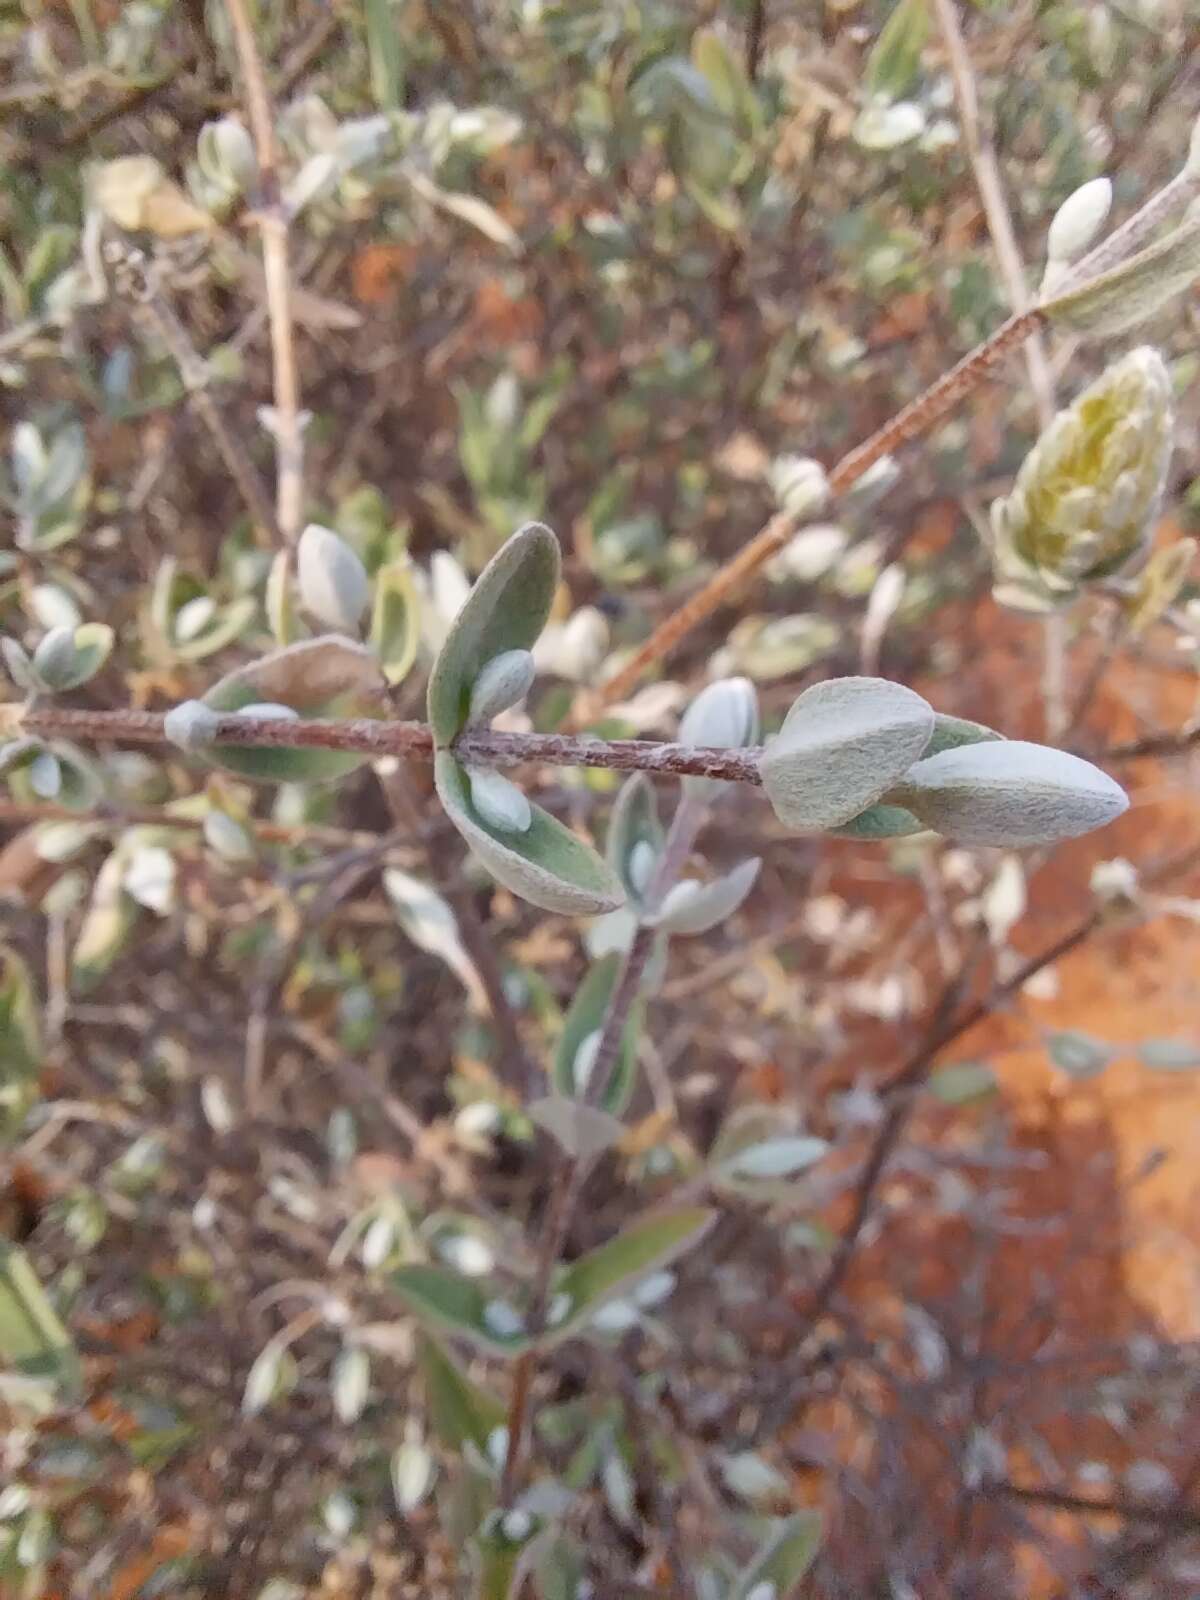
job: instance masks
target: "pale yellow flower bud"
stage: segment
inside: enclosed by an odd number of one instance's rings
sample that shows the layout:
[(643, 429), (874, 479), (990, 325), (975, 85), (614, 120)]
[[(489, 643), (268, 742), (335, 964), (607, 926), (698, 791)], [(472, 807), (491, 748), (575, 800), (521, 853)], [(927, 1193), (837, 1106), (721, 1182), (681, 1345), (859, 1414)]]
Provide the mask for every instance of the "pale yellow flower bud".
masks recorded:
[(992, 505), (996, 599), (1020, 609), (1046, 611), (1072, 602), (1085, 585), (1113, 574), (1146, 551), (1164, 483), (1171, 449), (1173, 412), (1170, 377), (1160, 354), (1150, 347), (1138, 348), (1113, 365), (1050, 423), (1024, 461), (1011, 494)]

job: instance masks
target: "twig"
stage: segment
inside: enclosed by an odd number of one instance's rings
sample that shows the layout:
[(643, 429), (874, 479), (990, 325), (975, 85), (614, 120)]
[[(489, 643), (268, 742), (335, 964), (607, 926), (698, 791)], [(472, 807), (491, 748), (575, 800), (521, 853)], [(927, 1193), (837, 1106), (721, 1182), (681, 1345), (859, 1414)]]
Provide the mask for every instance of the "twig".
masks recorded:
[[(537, 1339), (543, 1331), (554, 1269), (564, 1248), (577, 1202), (594, 1161), (564, 1156), (558, 1166), (538, 1247), (538, 1257), (530, 1299), (529, 1329), (533, 1344), (518, 1360), (514, 1372), (507, 1427), (508, 1440), (500, 1493), (501, 1505), (510, 1503), (517, 1486), (528, 1427), (528, 1415), (537, 1351)], [(600, 1039), (582, 1101), (587, 1106), (601, 1104), (615, 1068), (630, 1012), (636, 1000), (658, 936), (655, 928), (643, 922), (638, 926), (624, 960), (603, 1021)], [(678, 805), (645, 898), (649, 908), (658, 905), (681, 871), (707, 811), (703, 802), (685, 793)]]
[(272, 347), (274, 414), (272, 430), (276, 448), (277, 470), (276, 516), (281, 536), (289, 547), (298, 539), (303, 515), (303, 448), (300, 396), (292, 317), (288, 214), (280, 189), (272, 108), (262, 65), (245, 0), (226, 0), (244, 85), (259, 171), (260, 203), (255, 213), (262, 241), (266, 296)]
[[(880, 460), (923, 435), (979, 386), (986, 374), (1044, 323), (1043, 313), (1035, 307), (1009, 317), (987, 340), (975, 348), (860, 445), (843, 456), (827, 475), (831, 494), (836, 498), (855, 484)], [(626, 697), (649, 667), (671, 653), (681, 640), (714, 612), (788, 543), (802, 523), (794, 514), (784, 511), (777, 513), (698, 593), (669, 616), (585, 707), (588, 717)]]
[(134, 291), (136, 300), (154, 324), (177, 366), (190, 403), (209, 430), (218, 451), (254, 522), (276, 540), (279, 536), (279, 526), (269, 500), (251, 460), (241, 444), (230, 431), (209, 390), (210, 375), (207, 364), (193, 345), (183, 325), (157, 286), (150, 263), (138, 251), (123, 252), (121, 264), (136, 287)]
[[(527, 761), (556, 766), (586, 766), (674, 775), (698, 775), (759, 786), (759, 748), (714, 749), (633, 739), (602, 741), (582, 736), (469, 731), (459, 736), (453, 748), (465, 763), (510, 767)], [(428, 761), (435, 754), (431, 731), (424, 723), (366, 719), (332, 720), (223, 715), (218, 719), (213, 742), (220, 745), (357, 751), (375, 757), (390, 755)], [(115, 741), (153, 745), (166, 744), (162, 714), (129, 709), (106, 712), (11, 703), (0, 706), (0, 734), (31, 734), (96, 742)]]
[[(954, 0), (934, 0), (947, 53), (964, 142), (1011, 309), (1018, 313), (1026, 309), (1030, 299), (1021, 254), (993, 147), (981, 124), (976, 80)], [(1061, 737), (1066, 726), (1067, 624), (1064, 615), (1052, 612), (1043, 622), (1043, 700), (1047, 738), (1052, 742)], [(1056, 409), (1053, 377), (1042, 337), (1034, 331), (1025, 343), (1024, 356), (1041, 429), (1049, 427)]]
[(1124, 1519), (1193, 1533), (1200, 1532), (1200, 1511), (1183, 1510), (1170, 1503), (1156, 1505), (1123, 1499), (1097, 1500), (1040, 1485), (1021, 1485), (1005, 1481), (990, 1481), (975, 1492), (981, 1498), (998, 1496), (1048, 1508), (1089, 1515), (1115, 1516)]

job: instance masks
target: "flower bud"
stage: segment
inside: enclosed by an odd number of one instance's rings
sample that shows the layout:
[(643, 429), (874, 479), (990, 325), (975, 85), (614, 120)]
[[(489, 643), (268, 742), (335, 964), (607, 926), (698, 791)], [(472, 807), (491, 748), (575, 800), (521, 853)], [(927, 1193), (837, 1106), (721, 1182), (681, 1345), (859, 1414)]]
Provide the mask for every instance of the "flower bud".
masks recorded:
[[(678, 737), (678, 743), (704, 748), (736, 748), (754, 744), (758, 739), (760, 726), (757, 693), (751, 681), (744, 677), (733, 677), (712, 682), (692, 701), (681, 720)], [(697, 797), (711, 796), (719, 790), (722, 780), (687, 775), (683, 781), (685, 791)]]
[(257, 165), (253, 143), (245, 127), (233, 117), (227, 116), (204, 124), (197, 140), (197, 162), (204, 176), (230, 198), (246, 190), (254, 181), (257, 174)]
[(1083, 585), (1113, 574), (1145, 550), (1164, 484), (1171, 447), (1172, 423), (1171, 383), (1165, 363), (1155, 350), (1142, 346), (1115, 364), (1052, 421), (1023, 462), (1012, 493), (991, 506), (996, 599), (1020, 609), (1046, 611), (1076, 599)]
[(370, 600), (370, 585), (364, 566), (356, 553), (338, 534), (314, 522), (305, 528), (298, 545), (298, 579), (301, 598), (305, 607), (324, 624), (353, 635)]
[(170, 742), (187, 751), (196, 750), (214, 742), (220, 719), (219, 715), (201, 701), (189, 700), (171, 709), (164, 717), (164, 735)]

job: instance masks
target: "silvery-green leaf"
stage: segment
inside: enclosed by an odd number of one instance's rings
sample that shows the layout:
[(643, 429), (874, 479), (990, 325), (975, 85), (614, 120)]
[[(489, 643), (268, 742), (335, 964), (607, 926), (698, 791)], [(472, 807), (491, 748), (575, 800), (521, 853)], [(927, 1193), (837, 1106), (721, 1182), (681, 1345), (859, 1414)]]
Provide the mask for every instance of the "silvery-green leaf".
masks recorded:
[(507, 1414), (503, 1402), (471, 1380), (448, 1351), (429, 1334), (422, 1333), (418, 1341), (417, 1362), (423, 1379), (429, 1423), (437, 1438), (450, 1449), (459, 1450), (470, 1441), (484, 1454), (497, 1428), (502, 1428)]
[(545, 1544), (541, 1520), (518, 1507), (507, 1512), (496, 1511), (484, 1523), (470, 1545), (474, 1573), (473, 1600), (518, 1600), (531, 1568), (539, 1558)]
[(82, 625), (83, 618), (75, 597), (56, 583), (35, 584), (28, 595), (28, 608), (36, 623), (47, 630), (63, 626), (74, 629)]
[(1080, 185), (1058, 208), (1049, 226), (1047, 237), (1047, 257), (1053, 262), (1070, 263), (1088, 249), (1104, 224), (1112, 204), (1112, 184), (1110, 178), (1100, 177)]
[(428, 718), (438, 745), (448, 745), (462, 729), (470, 714), (470, 693), (482, 669), (494, 658), (509, 650), (530, 649), (547, 621), (561, 572), (558, 541), (543, 524), (529, 523), (517, 531), (487, 564), (452, 624), (433, 667), (428, 686)]
[(370, 583), (362, 561), (350, 545), (331, 529), (312, 523), (305, 528), (298, 545), (297, 573), (301, 599), (307, 610), (321, 622), (339, 632), (353, 635), (370, 601)]
[(399, 1267), (391, 1275), (390, 1281), (410, 1308), (426, 1323), (468, 1341), (489, 1355), (508, 1357), (520, 1354), (531, 1343), (518, 1324), (501, 1318), (498, 1312), (499, 1305), (478, 1282), (439, 1266), (415, 1263)]
[(374, 579), (375, 596), (369, 640), (370, 646), (378, 659), (387, 682), (394, 686), (403, 681), (415, 661), (420, 639), (420, 603), (410, 564), (404, 559), (380, 568)]
[(1128, 797), (1116, 782), (1091, 764), (1065, 752), (1022, 741), (997, 740), (946, 750), (913, 766), (891, 796), (919, 816), (928, 827), (962, 843), (1013, 847), (1040, 844), (1075, 837), (1108, 824), (1128, 808)]
[(883, 797), (924, 751), (934, 730), (934, 712), (920, 696), (898, 684), (879, 679), (855, 677), (826, 681), (809, 688), (794, 702), (779, 733), (768, 744), (758, 764), (764, 788), (779, 819), (792, 828), (813, 831), (844, 825)]
[(441, 750), (435, 760), (435, 783), (444, 811), (494, 878), (514, 893), (545, 910), (567, 914), (586, 914), (611, 910), (623, 902), (621, 884), (596, 852), (545, 810), (531, 805), (531, 825), (523, 832), (503, 832), (490, 825), (473, 805), (466, 771), (450, 752)]
[(1046, 1037), (1047, 1051), (1053, 1063), (1074, 1079), (1087, 1079), (1099, 1074), (1112, 1062), (1117, 1052), (1110, 1046), (1079, 1030), (1054, 1030)]
[(256, 853), (252, 837), (247, 830), (225, 811), (213, 810), (205, 815), (203, 823), (203, 835), (208, 846), (223, 859), (233, 862), (252, 860)]
[(653, 1213), (634, 1223), (615, 1237), (576, 1260), (557, 1279), (556, 1292), (567, 1297), (570, 1308), (547, 1337), (554, 1342), (569, 1335), (609, 1301), (627, 1294), (644, 1276), (660, 1270), (699, 1243), (716, 1221), (717, 1212), (705, 1207), (688, 1207)]
[(1041, 301), (1039, 308), (1053, 325), (1087, 336), (1108, 336), (1122, 332), (1151, 316), (1188, 287), (1200, 273), (1200, 215), (1191, 216), (1167, 236), (1110, 270)]
[(275, 1398), (290, 1391), (298, 1377), (295, 1360), (287, 1346), (273, 1338), (262, 1349), (250, 1368), (242, 1398), (242, 1411), (248, 1416), (256, 1415), (266, 1408)]
[[(748, 678), (736, 677), (712, 682), (692, 701), (681, 720), (677, 742), (702, 748), (733, 748), (755, 744), (759, 736), (759, 716), (757, 692)], [(700, 796), (710, 796), (726, 786), (720, 780), (688, 775), (683, 780), (684, 791)]]
[(478, 1010), (486, 1010), (486, 996), (477, 971), (461, 942), (457, 920), (451, 907), (430, 885), (398, 868), (388, 868), (383, 875), (384, 887), (403, 929), (418, 947), (436, 956), (446, 964), (463, 985)]
[(51, 629), (38, 644), (32, 660), (33, 670), (46, 688), (55, 691), (65, 688), (73, 673), (75, 661), (74, 629), (68, 626), (59, 626)]
[(822, 1159), (829, 1150), (828, 1142), (818, 1137), (797, 1135), (772, 1137), (741, 1149), (721, 1163), (721, 1171), (737, 1178), (774, 1179), (793, 1176)]
[(70, 1337), (22, 1250), (0, 1238), (0, 1366), (9, 1367), (25, 1375), (49, 1378), (73, 1388), (79, 1376), (78, 1358)]
[(718, 1458), (721, 1476), (730, 1490), (740, 1498), (750, 1502), (789, 1499), (791, 1487), (787, 1478), (754, 1451), (742, 1451)]
[(116, 850), (107, 858), (96, 877), (89, 906), (84, 916), (71, 957), (71, 988), (86, 993), (109, 969), (126, 945), (136, 916), (134, 903), (123, 890), (124, 860)]
[(1189, 1071), (1200, 1068), (1200, 1043), (1193, 1039), (1179, 1039), (1164, 1038), (1144, 1040), (1137, 1048), (1138, 1059), (1149, 1069), (1164, 1071)]
[(479, 817), (490, 829), (502, 834), (521, 834), (527, 832), (532, 822), (532, 809), (530, 803), (521, 790), (500, 772), (493, 768), (467, 767), (467, 772), (472, 806)]
[(336, 157), (328, 152), (318, 152), (310, 157), (285, 187), (283, 195), (284, 203), (291, 217), (296, 217), (309, 204), (332, 191), (337, 181), (339, 164)]
[(28, 782), (33, 794), (41, 799), (52, 800), (57, 798), (62, 786), (62, 772), (57, 758), (49, 749), (43, 749), (35, 756), (27, 769)]
[(433, 1484), (436, 1473), (436, 1465), (428, 1448), (419, 1440), (407, 1440), (393, 1452), (389, 1469), (397, 1508), (405, 1515), (410, 1514), (425, 1498)]
[(880, 99), (865, 106), (853, 124), (851, 134), (855, 141), (864, 149), (882, 151), (894, 149), (915, 139), (926, 129), (926, 117), (922, 106), (912, 101), (885, 102)]
[(210, 595), (201, 594), (185, 602), (176, 613), (173, 622), (173, 630), (177, 642), (184, 644), (194, 641), (209, 624), (216, 612), (216, 602)]
[(131, 849), (122, 880), (122, 887), (135, 901), (161, 916), (167, 915), (174, 905), (176, 873), (175, 862), (170, 852), (161, 846), (147, 845)]
[(214, 741), (219, 722), (219, 715), (201, 701), (190, 700), (170, 709), (164, 717), (163, 731), (167, 740), (186, 751), (198, 750)]
[(16, 761), (9, 769), (9, 780), (15, 797), (26, 800), (34, 798), (51, 799), (74, 810), (92, 809), (105, 794), (105, 781), (103, 773), (96, 763), (73, 745), (60, 741), (35, 744), (36, 753), (26, 765)]
[(27, 692), (35, 692), (41, 687), (38, 677), (33, 671), (29, 656), (17, 640), (7, 637), (0, 639), (0, 650), (3, 654), (6, 668), (11, 679), (17, 687)]
[(758, 1590), (758, 1600), (767, 1600), (768, 1588), (772, 1600), (788, 1600), (811, 1565), (820, 1547), (822, 1522), (819, 1512), (803, 1511), (779, 1521), (751, 1563), (739, 1576), (730, 1594), (730, 1600), (750, 1600)]
[(655, 923), (666, 933), (675, 936), (702, 934), (711, 930), (737, 910), (750, 892), (757, 878), (761, 863), (761, 858), (750, 858), (716, 880), (703, 885), (694, 880), (685, 880), (674, 885), (664, 898)]
[(370, 1389), (370, 1359), (366, 1350), (357, 1345), (348, 1345), (340, 1351), (335, 1361), (331, 1377), (331, 1393), (335, 1411), (340, 1420), (345, 1423), (354, 1422), (362, 1414)]
[(606, 843), (606, 855), (609, 865), (620, 879), (628, 897), (634, 905), (640, 906), (648, 881), (645, 865), (648, 858), (652, 870), (665, 838), (659, 817), (653, 784), (644, 772), (631, 774), (619, 790), (611, 812)]
[(533, 655), (528, 649), (515, 649), (502, 652), (484, 665), (471, 688), (467, 722), (472, 725), (489, 723), (495, 716), (522, 700), (533, 683), (536, 669)]
[(568, 1155), (586, 1162), (594, 1159), (619, 1142), (625, 1131), (624, 1125), (607, 1111), (583, 1104), (577, 1099), (563, 1094), (557, 1094), (537, 1099), (526, 1108), (530, 1119), (551, 1134)]
[[(552, 1075), (557, 1094), (572, 1099), (578, 1098), (580, 1091), (576, 1078), (581, 1047), (601, 1030), (622, 964), (621, 956), (613, 951), (595, 961), (572, 998), (556, 1048)], [(635, 1005), (626, 1024), (619, 1055), (599, 1109), (618, 1117), (629, 1103), (636, 1077), (637, 1041), (640, 1024), (640, 1008)]]
[[(291, 645), (232, 671), (205, 694), (203, 703), (216, 713), (231, 714), (261, 703), (277, 703), (303, 717), (353, 718), (382, 716), (386, 709), (386, 686), (378, 663), (365, 646), (336, 635), (325, 635)], [(218, 745), (203, 748), (205, 759), (247, 778), (267, 782), (317, 782), (333, 780), (354, 770), (367, 758), (363, 753), (301, 748)]]

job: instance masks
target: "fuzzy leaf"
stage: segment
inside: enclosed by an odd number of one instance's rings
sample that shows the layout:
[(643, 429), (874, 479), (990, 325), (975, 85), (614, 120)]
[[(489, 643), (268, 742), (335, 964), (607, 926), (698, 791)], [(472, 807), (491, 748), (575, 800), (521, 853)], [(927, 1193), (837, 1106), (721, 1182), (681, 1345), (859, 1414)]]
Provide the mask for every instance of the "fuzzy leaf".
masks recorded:
[(334, 531), (313, 522), (305, 528), (299, 542), (297, 554), (297, 578), (302, 602), (307, 610), (322, 623), (339, 632), (354, 633), (370, 600), (370, 584), (364, 566), (356, 551)]
[(554, 1094), (539, 1099), (528, 1105), (527, 1112), (531, 1120), (550, 1134), (568, 1155), (583, 1161), (593, 1160), (618, 1142), (625, 1132), (624, 1125), (612, 1114), (597, 1107), (592, 1107), (564, 1094)]
[(933, 732), (923, 754), (923, 758), (929, 758), (946, 750), (979, 743), (1001, 740), (1004, 736), (987, 726), (970, 720), (935, 713)]
[(556, 536), (543, 524), (529, 523), (517, 531), (484, 568), (448, 632), (430, 676), (427, 701), (429, 721), (438, 745), (448, 745), (462, 729), (469, 715), (471, 690), (482, 668), (496, 656), (508, 650), (531, 649), (547, 621), (560, 575), (560, 554)]
[(1112, 1062), (1116, 1053), (1109, 1045), (1079, 1030), (1055, 1030), (1047, 1036), (1047, 1051), (1054, 1064), (1074, 1079), (1088, 1079), (1098, 1075)]
[(400, 1267), (391, 1274), (391, 1282), (415, 1314), (424, 1321), (468, 1341), (487, 1354), (506, 1358), (518, 1355), (530, 1346), (529, 1338), (517, 1330), (509, 1334), (494, 1315), (489, 1316), (490, 1296), (478, 1282), (440, 1266), (416, 1263)]
[[(620, 955), (613, 951), (595, 961), (577, 990), (568, 1009), (554, 1056), (553, 1082), (559, 1093), (569, 1099), (580, 1098), (576, 1079), (576, 1066), (580, 1048), (588, 1038), (601, 1029), (622, 964)], [(640, 1022), (639, 1008), (635, 1006), (626, 1025), (619, 1056), (600, 1108), (611, 1115), (619, 1116), (629, 1103), (636, 1076), (636, 1048)]]
[(567, 914), (591, 914), (614, 909), (624, 901), (620, 883), (597, 853), (546, 811), (533, 804), (530, 825), (524, 832), (506, 832), (489, 825), (473, 803), (468, 773), (451, 753), (442, 749), (435, 759), (435, 784), (448, 817), (492, 875), (514, 893), (545, 910)]
[(879, 803), (868, 808), (845, 824), (829, 831), (839, 837), (873, 840), (908, 836), (927, 831), (924, 824), (911, 812), (900, 806)]
[(805, 691), (793, 705), (779, 733), (768, 744), (758, 764), (763, 786), (778, 817), (788, 826), (809, 832), (845, 825), (879, 800), (923, 753), (934, 731), (934, 712), (920, 696), (898, 684), (879, 679), (854, 677), (825, 681)]
[(717, 926), (735, 912), (752, 890), (761, 866), (761, 859), (756, 857), (744, 861), (720, 878), (703, 885), (691, 879), (675, 884), (665, 897), (657, 921), (664, 932), (674, 936), (686, 936), (702, 934)]
[[(362, 644), (336, 635), (325, 635), (285, 647), (226, 675), (203, 696), (203, 704), (224, 715), (261, 703), (277, 704), (293, 709), (300, 717), (381, 717), (386, 709), (384, 680), (378, 662)], [(358, 752), (242, 746), (215, 746), (204, 750), (204, 758), (244, 777), (263, 782), (321, 782), (339, 778), (358, 768), (368, 757)]]
[(987, 1063), (967, 1061), (939, 1068), (930, 1075), (929, 1088), (934, 1097), (944, 1104), (953, 1106), (967, 1103), (995, 1093), (998, 1087), (995, 1073)]
[(731, 1592), (730, 1600), (748, 1600), (762, 1585), (768, 1585), (776, 1600), (788, 1600), (814, 1560), (821, 1544), (821, 1519), (819, 1513), (804, 1510), (781, 1521), (747, 1568), (741, 1573)]
[(640, 907), (646, 886), (645, 863), (653, 865), (663, 845), (665, 836), (659, 817), (655, 793), (652, 783), (645, 773), (635, 773), (621, 786), (611, 812), (606, 843), (606, 856), (609, 864), (620, 879), (631, 903)]
[(1200, 215), (1186, 221), (1162, 239), (1107, 272), (1041, 302), (1040, 309), (1052, 324), (1085, 336), (1106, 337), (1122, 332), (1149, 318), (1189, 286), (1200, 273)]
[(549, 1332), (553, 1341), (566, 1337), (608, 1301), (625, 1294), (648, 1273), (661, 1270), (700, 1242), (716, 1221), (717, 1211), (700, 1206), (654, 1213), (639, 1220), (612, 1239), (578, 1259), (562, 1273), (556, 1284), (556, 1297), (561, 1296), (568, 1308), (560, 1321)]
[[(698, 747), (717, 748), (743, 747), (758, 742), (760, 725), (757, 692), (748, 678), (734, 677), (713, 682), (700, 692), (686, 710), (679, 726), (678, 742)], [(722, 780), (689, 775), (682, 780), (685, 793), (710, 799), (726, 786)]]
[(768, 1138), (741, 1149), (721, 1164), (722, 1171), (735, 1178), (776, 1179), (794, 1176), (822, 1159), (829, 1149), (828, 1141), (814, 1136), (793, 1135)]
[(445, 1446), (458, 1451), (468, 1442), (474, 1443), (481, 1453), (486, 1453), (489, 1439), (496, 1429), (504, 1425), (507, 1410), (499, 1399), (473, 1382), (446, 1349), (429, 1334), (422, 1333), (418, 1340), (417, 1361), (423, 1377), (430, 1427)]
[(1096, 767), (1066, 752), (1022, 741), (999, 740), (951, 749), (917, 763), (889, 797), (906, 806), (931, 828), (962, 843), (1013, 847), (1040, 844), (1075, 837), (1107, 824), (1127, 809), (1128, 799), (1121, 787)]
[(1163, 1038), (1143, 1041), (1137, 1050), (1138, 1058), (1149, 1069), (1164, 1071), (1188, 1071), (1200, 1068), (1200, 1043), (1195, 1040)]

